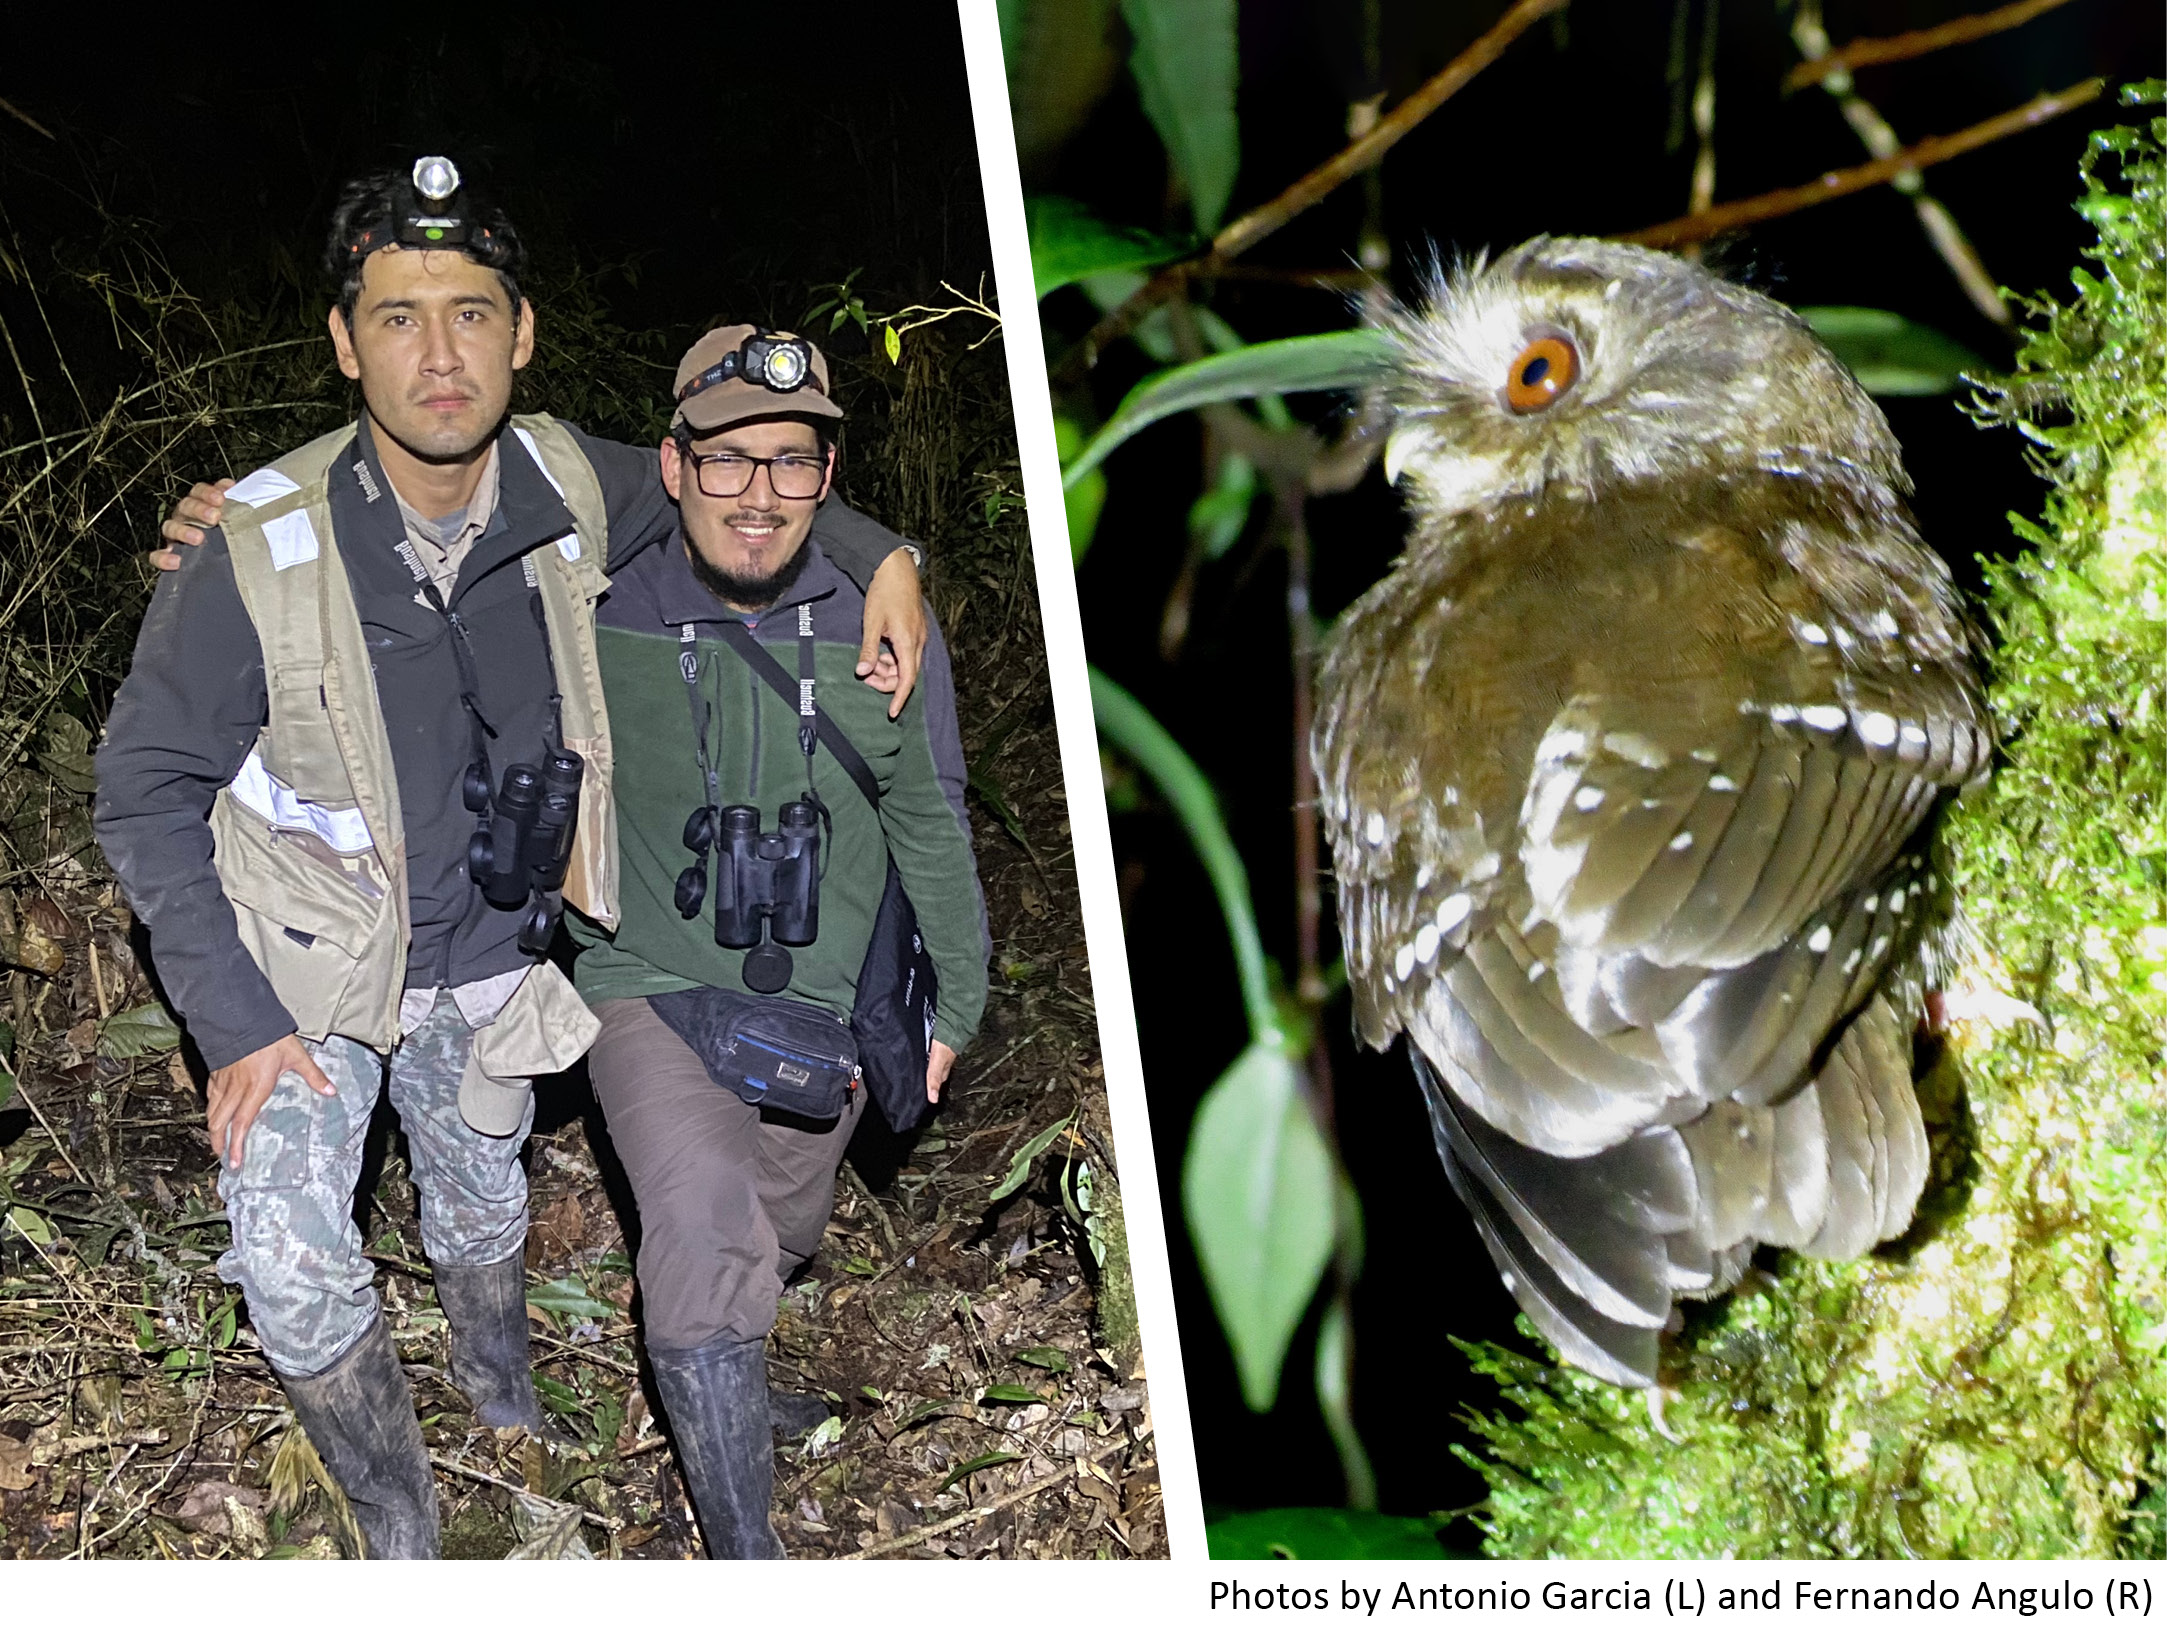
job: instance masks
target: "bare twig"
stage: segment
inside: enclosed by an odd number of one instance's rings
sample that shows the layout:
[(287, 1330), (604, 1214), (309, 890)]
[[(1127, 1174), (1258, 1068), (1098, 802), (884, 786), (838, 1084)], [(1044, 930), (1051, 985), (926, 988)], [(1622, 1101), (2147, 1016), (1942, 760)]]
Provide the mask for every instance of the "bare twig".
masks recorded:
[[(430, 1460), (437, 1468), (471, 1480), (488, 1484), (516, 1495), (533, 1493), (524, 1486), (453, 1460), (439, 1454), (431, 1453)], [(557, 1503), (572, 1507), (585, 1522), (612, 1533), (621, 1532), (626, 1526), (624, 1520), (604, 1515), (572, 1503)]]
[(58, 1135), (29, 1091), (22, 1073), (18, 1072), (15, 1079), (17, 1095), (30, 1110), (67, 1165), (81, 1183), (93, 1189), (97, 1188), (76, 1163), (69, 1151), (65, 1141)]
[(1840, 71), (1910, 59), (1945, 48), (1983, 38), (2020, 25), (2063, 4), (2068, 0), (2018, 0), (1995, 10), (1955, 19), (1945, 24), (1888, 37), (1854, 39), (1841, 50), (1827, 56), (1801, 63), (1786, 76), (1783, 89), (1788, 93)]
[[(1387, 151), (1495, 60), (1530, 26), (1563, 7), (1567, 0), (1519, 0), (1501, 19), (1437, 74), (1356, 139), (1273, 198), (1222, 228), (1204, 253), (1162, 269), (1126, 301), (1102, 317), (1071, 354), (1083, 370), (1093, 366), (1100, 351), (1190, 280), (1217, 275), (1222, 267), (1382, 159)], [(1058, 369), (1065, 379), (1073, 372), (1070, 360)]]
[[(1915, 169), (1899, 172), (1890, 183), (1911, 200), (1923, 230), (1976, 308), (1991, 321), (2006, 329), (2013, 325), (2013, 315), (1977, 251), (1946, 207), (1926, 191), (1923, 177)], [(1833, 71), (1822, 78), (1823, 88), (1837, 100), (1840, 111), (1874, 159), (1890, 158), (1900, 150), (1900, 138), (1878, 109), (1857, 94), (1849, 71)], [(1818, 2), (1802, 0), (1792, 24), (1792, 39), (1809, 63), (1830, 59), (1830, 44)]]
[(49, 141), (58, 141), (54, 134), (35, 119), (11, 102), (4, 98), (0, 98), (0, 108)]
[(1617, 240), (1654, 247), (1674, 247), (1785, 215), (1893, 180), (1900, 172), (1920, 170), (2039, 125), (2096, 99), (2104, 90), (2104, 79), (2092, 78), (2061, 92), (2039, 96), (2022, 106), (1948, 136), (1930, 138), (1888, 158), (1843, 170), (1831, 171), (1804, 185), (1781, 189), (1622, 235)]
[[(1056, 1472), (947, 1518), (853, 1552), (841, 1554), (840, 1560), (860, 1560), (887, 1555), (914, 1547), (1025, 1500), (1067, 1480), (1070, 1475)], [(1130, 1441), (1123, 1439), (1087, 1458), (1093, 1465), (1106, 1461), (1129, 1447)]]

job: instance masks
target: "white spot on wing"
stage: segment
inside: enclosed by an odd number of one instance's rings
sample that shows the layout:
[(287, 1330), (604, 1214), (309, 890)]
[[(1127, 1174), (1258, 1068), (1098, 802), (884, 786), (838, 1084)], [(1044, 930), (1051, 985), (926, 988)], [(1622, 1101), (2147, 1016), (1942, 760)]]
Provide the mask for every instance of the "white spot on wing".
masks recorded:
[(1413, 944), (1407, 943), (1400, 946), (1394, 958), (1394, 973), (1399, 980), (1404, 981), (1411, 972), (1415, 962), (1415, 950)]
[(1810, 726), (1823, 732), (1839, 732), (1847, 725), (1847, 714), (1842, 707), (1834, 705), (1812, 705), (1802, 709), (1799, 716)]
[(1707, 782), (1708, 790), (1722, 792), (1734, 792), (1737, 788), (1737, 784), (1729, 775), (1718, 773), (1710, 776)]
[(1869, 745), (1884, 748), (1895, 744), (1898, 736), (1898, 726), (1895, 718), (1884, 712), (1862, 712), (1857, 719), (1857, 729), (1862, 739)]
[(1424, 965), (1432, 963), (1436, 956), (1440, 939), (1438, 928), (1433, 924), (1425, 923), (1418, 931), (1414, 941), (1415, 958)]
[(1816, 622), (1802, 621), (1796, 624), (1797, 635), (1805, 642), (1815, 645), (1826, 645), (1829, 641), (1829, 632)]
[(1601, 806), (1605, 798), (1605, 792), (1597, 786), (1583, 785), (1574, 793), (1573, 802), (1575, 808), (1584, 812), (1595, 810)]
[(1826, 952), (1832, 943), (1832, 928), (1825, 922), (1815, 930), (1808, 939), (1807, 944), (1809, 950), (1817, 954)]
[(1469, 916), (1472, 909), (1471, 899), (1464, 893), (1454, 893), (1446, 898), (1439, 906), (1435, 918), (1436, 927), (1441, 933), (1451, 931)]
[(1365, 822), (1364, 836), (1367, 842), (1374, 846), (1381, 846), (1384, 842), (1386, 834), (1386, 823), (1381, 813), (1372, 811)]
[(1668, 849), (1675, 852), (1680, 852), (1690, 849), (1693, 844), (1694, 837), (1690, 831), (1682, 831), (1668, 843)]
[(1604, 749), (1649, 771), (1658, 770), (1668, 764), (1668, 753), (1653, 741), (1640, 734), (1622, 731), (1606, 733), (1603, 741)]

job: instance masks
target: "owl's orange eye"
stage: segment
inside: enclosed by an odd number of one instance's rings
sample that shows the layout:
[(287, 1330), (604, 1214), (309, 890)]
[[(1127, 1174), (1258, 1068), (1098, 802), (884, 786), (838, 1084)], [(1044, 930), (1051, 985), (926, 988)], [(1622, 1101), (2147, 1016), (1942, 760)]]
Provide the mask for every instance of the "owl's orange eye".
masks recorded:
[(1511, 364), (1504, 393), (1507, 406), (1518, 415), (1546, 410), (1576, 381), (1580, 368), (1578, 352), (1570, 340), (1559, 335), (1546, 335), (1530, 342)]

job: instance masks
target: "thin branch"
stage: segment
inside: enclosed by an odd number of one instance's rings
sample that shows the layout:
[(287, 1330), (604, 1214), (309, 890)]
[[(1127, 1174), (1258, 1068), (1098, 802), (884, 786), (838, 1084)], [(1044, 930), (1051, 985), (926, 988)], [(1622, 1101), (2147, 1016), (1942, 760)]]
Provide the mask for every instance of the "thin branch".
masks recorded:
[(35, 119), (11, 102), (4, 98), (0, 98), (0, 110), (10, 114), (34, 131), (50, 141), (58, 141), (54, 134)]
[[(432, 1452), (429, 1458), (435, 1467), (458, 1476), (493, 1486), (516, 1495), (533, 1494), (522, 1485)], [(557, 1505), (568, 1507), (578, 1513), (582, 1521), (612, 1533), (620, 1532), (626, 1527), (625, 1520), (598, 1513), (573, 1503), (558, 1501)], [(549, 1497), (535, 1497), (547, 1501)]]
[[(983, 1518), (1069, 1480), (1072, 1475), (1055, 1472), (950, 1517), (856, 1551), (840, 1554), (839, 1561), (864, 1560), (911, 1548)], [(1093, 1466), (1106, 1461), (1130, 1447), (1131, 1441), (1123, 1439), (1087, 1458)]]
[(1616, 240), (1661, 248), (1699, 241), (1891, 181), (1905, 171), (1917, 171), (2036, 126), (2099, 98), (2105, 81), (2095, 77), (2059, 93), (2041, 95), (2021, 107), (1948, 136), (1930, 138), (1888, 158), (1843, 170), (1831, 171), (1804, 185), (1781, 189), (1622, 235)]
[[(1973, 304), (1988, 320), (2007, 330), (2015, 324), (2011, 311), (1976, 249), (1947, 208), (1928, 192), (1920, 174), (1915, 169), (1897, 174), (1891, 184), (1910, 199), (1930, 243), (1944, 260)], [(1873, 158), (1889, 158), (1901, 149), (1901, 140), (1880, 111), (1856, 92), (1849, 72), (1831, 74), (1821, 79), (1823, 89), (1836, 99), (1839, 109)], [(1832, 52), (1818, 2), (1801, 0), (1792, 25), (1792, 38), (1806, 61), (1827, 60)]]
[(1501, 19), (1444, 68), (1366, 132), (1270, 200), (1223, 227), (1205, 252), (1160, 270), (1143, 287), (1098, 321), (1058, 370), (1065, 381), (1093, 365), (1101, 350), (1189, 281), (1218, 275), (1221, 268), (1351, 179), (1378, 163), (1387, 151), (1500, 56), (1509, 45), (1537, 21), (1562, 8), (1568, 0), (1518, 0)]
[(2020, 25), (2063, 4), (2068, 0), (2020, 0), (1989, 12), (1962, 17), (1935, 27), (1882, 38), (1858, 38), (1826, 57), (1801, 63), (1786, 76), (1783, 88), (1786, 92), (1796, 90), (1837, 72), (1849, 72), (1860, 67), (1906, 60), (1959, 44), (1970, 42)]

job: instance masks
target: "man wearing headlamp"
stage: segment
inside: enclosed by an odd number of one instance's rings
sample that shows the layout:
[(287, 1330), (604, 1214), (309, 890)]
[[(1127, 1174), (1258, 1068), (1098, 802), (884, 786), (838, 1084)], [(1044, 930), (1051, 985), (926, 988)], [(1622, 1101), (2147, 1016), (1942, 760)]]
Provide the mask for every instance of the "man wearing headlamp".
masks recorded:
[[(426, 158), (407, 176), (376, 176), (349, 186), (334, 217), (326, 264), (341, 290), (328, 322), (340, 369), (362, 387), (361, 418), (186, 511), (222, 524), (206, 537), (169, 523), (168, 539), (195, 540), (154, 597), (98, 759), (97, 833), (151, 942), (159, 977), (211, 1069), (209, 1122), (233, 1236), (220, 1273), (241, 1286), (262, 1348), (354, 1510), (371, 1556), (435, 1556), (439, 1532), (432, 1472), (351, 1212), (370, 1112), (386, 1078), (409, 1138), (425, 1247), (452, 1333), (453, 1374), (484, 1424), (541, 1427), (528, 1364), (523, 1275), (527, 1188), (517, 1157), (532, 1117), (530, 1078), (571, 1064), (596, 1031), (582, 1001), (540, 953), (561, 897), (603, 923), (618, 916), (608, 709), (596, 667), (592, 606), (613, 572), (677, 528), (650, 452), (596, 440), (548, 417), (507, 418), (513, 375), (532, 355), (536, 317), (517, 286), (524, 257), (509, 221), (465, 192), (449, 162)], [(834, 503), (821, 515), (828, 554), (871, 584), (862, 674), (884, 634), (896, 649), (901, 710), (924, 633), (915, 570), (890, 533)]]
[(588, 1068), (642, 1216), (639, 1259), (646, 1351), (710, 1556), (780, 1557), (769, 1521), (772, 1463), (764, 1351), (785, 1276), (815, 1255), (832, 1206), (837, 1168), (869, 1095), (897, 1129), (909, 1128), (935, 1100), (984, 1010), (989, 943), (964, 802), (966, 778), (948, 653), (929, 620), (921, 684), (898, 714), (849, 678), (866, 604), (823, 535), (842, 409), (829, 392), (825, 358), (801, 338), (740, 325), (710, 331), (679, 362), (676, 417), (661, 447), (661, 474), (680, 511), (681, 543), (652, 550), (618, 574), (596, 618), (600, 660), (615, 723), (623, 909), (612, 931), (573, 920), (583, 950), (574, 975), (602, 1024)]

